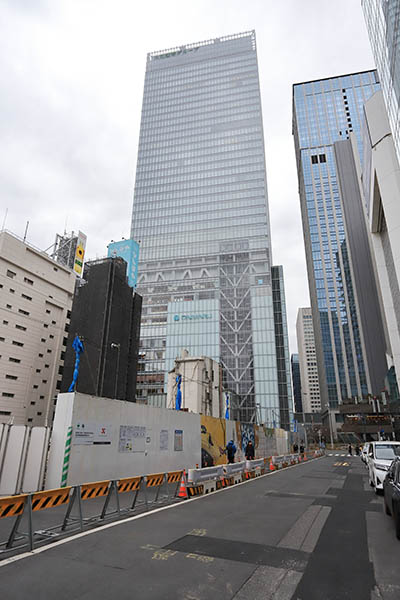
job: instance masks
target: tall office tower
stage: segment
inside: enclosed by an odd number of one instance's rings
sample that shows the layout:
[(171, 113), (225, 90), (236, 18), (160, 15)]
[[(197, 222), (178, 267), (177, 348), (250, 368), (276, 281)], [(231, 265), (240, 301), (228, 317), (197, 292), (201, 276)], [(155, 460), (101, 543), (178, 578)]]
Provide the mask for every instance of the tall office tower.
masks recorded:
[(318, 412), (321, 410), (321, 401), (316, 352), (313, 323), (311, 308), (306, 308), (299, 308), (296, 323), (296, 328), (298, 348), (298, 354), (301, 385), (301, 392), (303, 412), (307, 413)]
[(272, 276), (273, 306), (274, 310), (275, 332), (276, 351), (277, 361), (278, 383), (279, 398), (280, 406), (280, 419), (281, 427), (290, 431), (290, 424), (293, 420), (293, 403), (291, 385), (289, 344), (284, 283), (283, 270), (283, 266), (272, 266), (271, 272)]
[(361, 126), (364, 103), (380, 88), (375, 70), (360, 73), (297, 84), (293, 85), (293, 122), (303, 227), (321, 397), (322, 408), (336, 408), (339, 401), (356, 396), (360, 397), (370, 392), (378, 393), (382, 390), (372, 389), (368, 367), (364, 333), (361, 326), (358, 296), (364, 292), (361, 288), (357, 290), (354, 281), (354, 267), (347, 235), (341, 188), (335, 159), (334, 142), (348, 139), (353, 132), (362, 157), (362, 143)]
[(165, 401), (166, 375), (185, 347), (194, 356), (207, 356), (220, 362), (223, 368), (223, 386), (238, 399), (234, 413), (243, 420), (254, 421), (257, 415), (262, 422), (272, 424), (280, 408), (279, 403), (272, 295), (270, 238), (263, 131), (255, 33), (247, 32), (148, 54), (147, 60), (132, 222), (131, 237), (140, 243), (138, 291), (143, 297), (141, 353), (141, 371), (138, 381), (138, 399), (151, 404), (161, 404)]
[(84, 345), (75, 391), (96, 396), (105, 397), (127, 401), (135, 401), (142, 298), (134, 292), (128, 281), (126, 261), (120, 257), (110, 257), (85, 263), (83, 278), (77, 287), (71, 313), (71, 319), (61, 387), (61, 392), (67, 392), (72, 381), (75, 367), (75, 353), (72, 344), (77, 334), (82, 340)]
[(291, 354), (292, 383), (293, 387), (294, 409), (294, 413), (302, 413), (303, 411), (302, 405), (301, 384), (300, 372), (299, 357), (298, 353)]
[(400, 162), (400, 4), (398, 0), (362, 0), (362, 5), (372, 48), (385, 102), (398, 159)]

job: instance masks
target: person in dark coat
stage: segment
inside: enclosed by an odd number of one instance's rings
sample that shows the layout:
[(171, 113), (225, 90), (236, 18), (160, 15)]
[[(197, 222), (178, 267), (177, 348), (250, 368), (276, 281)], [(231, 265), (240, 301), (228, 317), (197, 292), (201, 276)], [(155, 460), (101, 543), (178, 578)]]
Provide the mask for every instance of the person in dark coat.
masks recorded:
[(236, 447), (233, 441), (234, 440), (230, 440), (227, 445), (226, 447), (226, 451), (228, 462), (229, 463), (234, 463), (234, 459), (236, 451)]
[(245, 451), (245, 455), (247, 460), (250, 460), (254, 459), (255, 455), (255, 450), (251, 440), (250, 440), (247, 445)]

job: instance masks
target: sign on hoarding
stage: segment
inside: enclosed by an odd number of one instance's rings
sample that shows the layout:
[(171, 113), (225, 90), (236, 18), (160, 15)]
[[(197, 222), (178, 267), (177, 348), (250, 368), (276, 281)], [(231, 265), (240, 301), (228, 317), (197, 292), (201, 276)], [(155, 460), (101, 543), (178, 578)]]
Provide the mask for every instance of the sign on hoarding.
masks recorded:
[(84, 258), (87, 238), (88, 237), (79, 230), (77, 244), (75, 254), (73, 270), (80, 276), (82, 275)]
[(127, 272), (128, 282), (131, 287), (135, 288), (137, 283), (139, 254), (139, 244), (133, 238), (116, 242), (111, 242), (108, 247), (108, 257), (120, 257), (124, 259), (127, 264)]

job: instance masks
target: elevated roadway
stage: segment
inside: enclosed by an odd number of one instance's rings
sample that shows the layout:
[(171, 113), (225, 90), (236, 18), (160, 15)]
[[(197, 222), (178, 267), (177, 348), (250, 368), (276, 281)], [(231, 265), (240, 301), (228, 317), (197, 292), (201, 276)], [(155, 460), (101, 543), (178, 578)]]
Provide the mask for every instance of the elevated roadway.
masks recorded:
[(0, 598), (7, 600), (35, 599), (40, 600), (138, 599), (187, 600), (344, 600), (398, 600), (400, 596), (400, 542), (396, 539), (392, 520), (383, 513), (383, 501), (368, 486), (366, 471), (359, 458), (340, 455), (322, 458), (288, 468), (212, 494), (158, 509), (60, 540), (29, 553), (7, 558), (0, 562)]

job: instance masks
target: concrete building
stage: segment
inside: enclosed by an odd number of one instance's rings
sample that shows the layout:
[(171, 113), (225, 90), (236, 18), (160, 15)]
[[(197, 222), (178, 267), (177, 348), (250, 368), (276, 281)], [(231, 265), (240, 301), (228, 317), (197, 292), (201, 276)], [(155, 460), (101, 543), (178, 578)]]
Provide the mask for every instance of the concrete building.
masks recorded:
[(289, 342), (287, 322), (286, 305), (284, 285), (283, 266), (272, 266), (271, 272), (272, 278), (273, 302), (274, 311), (275, 333), (276, 353), (277, 361), (278, 387), (280, 407), (280, 427), (288, 431), (293, 420), (293, 402), (290, 371), (290, 361)]
[(8, 232), (2, 230), (0, 237), (0, 422), (19, 424), (40, 425), (51, 424), (54, 410), (54, 402), (60, 386), (60, 370), (62, 369), (66, 338), (76, 278), (72, 271), (53, 260), (46, 254)]
[[(368, 243), (358, 235), (363, 224), (360, 210), (356, 211), (355, 194), (354, 177), (342, 160), (347, 147), (340, 153), (339, 141), (348, 140), (352, 134), (362, 157), (363, 139), (362, 132), (363, 104), (381, 87), (375, 70), (293, 85), (293, 130), (295, 142), (304, 237), (322, 408), (335, 410), (341, 402), (353, 397), (364, 397), (369, 393), (376, 394), (382, 390), (385, 355), (381, 334), (374, 339), (369, 333), (376, 315), (376, 293), (365, 293), (363, 274), (369, 275), (368, 287), (372, 282)], [(362, 244), (361, 256), (356, 244), (361, 240)], [(357, 223), (352, 222), (353, 216), (358, 219)], [(350, 198), (351, 206), (346, 206)]]
[(168, 408), (175, 408), (178, 384), (176, 378), (180, 375), (180, 386), (182, 397), (182, 409), (186, 409), (190, 412), (199, 413), (215, 417), (220, 417), (224, 416), (224, 409), (221, 403), (222, 396), (221, 395), (221, 367), (218, 362), (208, 357), (195, 357), (189, 356), (188, 350), (183, 350), (181, 358), (176, 358), (174, 367), (168, 374), (168, 381), (167, 404)]
[(373, 53), (382, 89), (385, 104), (398, 160), (400, 161), (400, 3), (396, 0), (362, 0), (362, 6)]
[(321, 401), (315, 343), (312, 314), (311, 308), (299, 308), (296, 323), (296, 328), (298, 348), (298, 355), (301, 386), (301, 394), (303, 413), (313, 413), (321, 411)]
[(84, 351), (81, 357), (79, 375), (75, 390), (82, 393), (128, 401), (135, 401), (141, 313), (141, 298), (129, 285), (126, 272), (127, 264), (121, 257), (115, 257), (86, 262), (82, 279), (77, 287), (72, 309), (70, 327), (61, 388), (61, 392), (67, 392), (72, 381), (75, 361), (75, 353), (72, 347), (73, 340), (77, 334), (84, 343)]
[(150, 405), (165, 406), (167, 375), (184, 347), (194, 356), (207, 356), (221, 363), (224, 389), (229, 389), (238, 400), (238, 418), (248, 422), (259, 420), (267, 425), (281, 420), (271, 275), (271, 244), (260, 89), (255, 32), (251, 31), (186, 45), (148, 54), (144, 90), (132, 220), (131, 237), (141, 243), (137, 291), (143, 296), (140, 372), (138, 383), (138, 397)]
[(400, 168), (395, 145), (386, 110), (382, 92), (377, 92), (365, 105), (365, 146), (363, 170), (361, 182), (364, 194), (364, 201), (366, 209), (381, 301), (386, 323), (387, 349), (389, 367), (394, 366), (398, 379), (400, 372), (400, 200)]
[(300, 367), (299, 360), (299, 356), (297, 352), (291, 355), (292, 382), (294, 403), (294, 413), (302, 413), (303, 411), (302, 403), (301, 386)]

